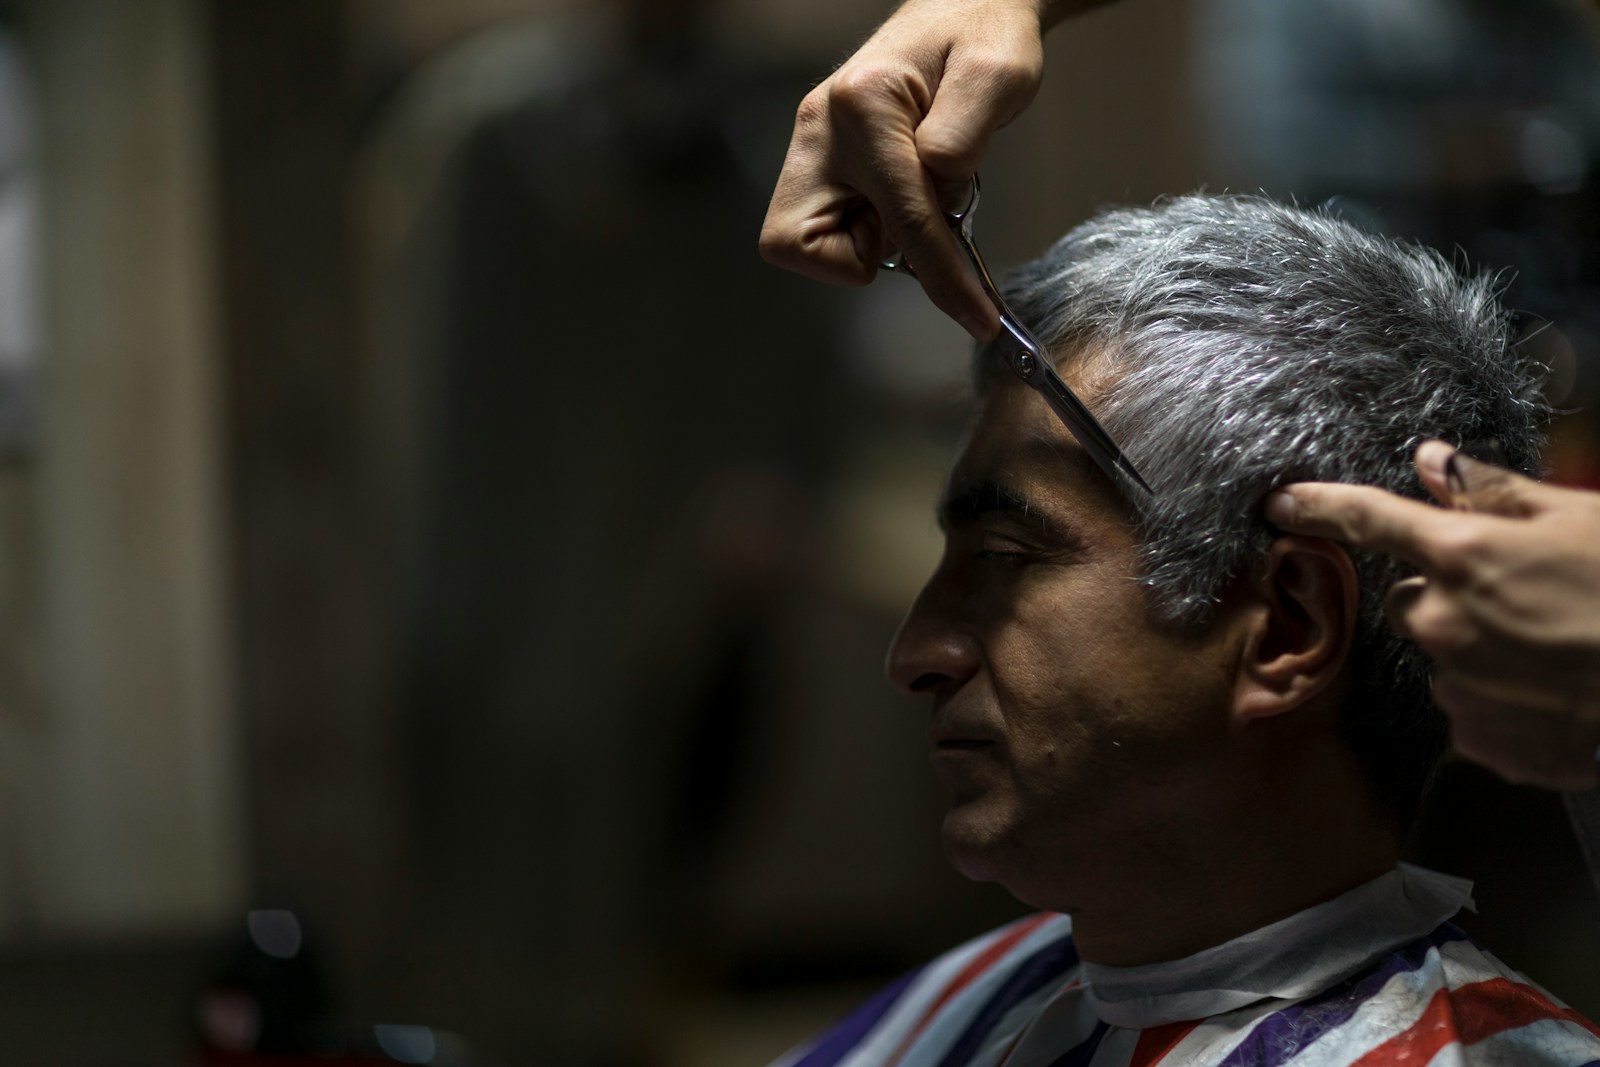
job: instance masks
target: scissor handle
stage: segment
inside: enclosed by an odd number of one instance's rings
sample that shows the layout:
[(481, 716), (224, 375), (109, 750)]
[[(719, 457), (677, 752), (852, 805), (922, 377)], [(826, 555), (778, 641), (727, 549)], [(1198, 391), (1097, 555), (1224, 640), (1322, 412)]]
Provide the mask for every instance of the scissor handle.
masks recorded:
[[(970, 193), (965, 203), (959, 210), (943, 212), (946, 223), (955, 233), (965, 252), (980, 268), (980, 274), (984, 276), (986, 290), (992, 283), (987, 282), (987, 272), (981, 269), (981, 261), (971, 240), (972, 223), (971, 219), (977, 208), (980, 196), (980, 183), (978, 174), (974, 172), (970, 185)], [(916, 273), (913, 267), (903, 259), (903, 254), (899, 249), (879, 262), (880, 268), (915, 277)]]
[[(1094, 416), (1058, 375), (1042, 345), (1012, 312), (992, 278), (972, 236), (972, 219), (980, 200), (980, 182), (976, 171), (972, 177), (970, 197), (959, 210), (944, 215), (998, 314), (1002, 331), (993, 345), (1017, 377), (1039, 393), (1092, 459), (1115, 483), (1123, 485), (1131, 497), (1138, 492), (1153, 496), (1153, 491)], [(896, 252), (879, 264), (883, 269), (915, 276), (915, 270)]]

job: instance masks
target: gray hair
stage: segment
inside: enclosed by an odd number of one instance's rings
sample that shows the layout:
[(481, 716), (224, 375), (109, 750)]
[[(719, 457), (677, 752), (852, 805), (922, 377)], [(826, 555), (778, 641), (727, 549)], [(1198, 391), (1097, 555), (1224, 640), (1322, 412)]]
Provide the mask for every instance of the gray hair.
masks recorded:
[[(1529, 473), (1536, 467), (1547, 409), (1539, 394), (1540, 368), (1516, 353), (1493, 278), (1461, 276), (1437, 252), (1368, 233), (1336, 218), (1257, 197), (1193, 195), (1166, 200), (1151, 208), (1108, 211), (1079, 226), (1006, 281), (1006, 299), (1059, 360), (1103, 351), (1113, 375), (1093, 407), (1156, 492), (1155, 499), (1135, 501), (1146, 583), (1158, 618), (1195, 625), (1209, 619), (1224, 584), (1263, 558), (1276, 534), (1259, 515), (1262, 498), (1275, 487), (1300, 479), (1369, 483), (1412, 497), (1426, 497), (1410, 459), (1417, 444), (1431, 436), (1458, 443), (1494, 438), (1511, 467)], [(1419, 651), (1386, 627), (1382, 600), (1403, 565), (1383, 557), (1353, 552), (1362, 594), (1344, 728), (1380, 794), (1403, 824), (1409, 822), (1445, 745), (1445, 726), (1430, 700), (1429, 666)], [(1000, 361), (980, 354), (980, 389)]]

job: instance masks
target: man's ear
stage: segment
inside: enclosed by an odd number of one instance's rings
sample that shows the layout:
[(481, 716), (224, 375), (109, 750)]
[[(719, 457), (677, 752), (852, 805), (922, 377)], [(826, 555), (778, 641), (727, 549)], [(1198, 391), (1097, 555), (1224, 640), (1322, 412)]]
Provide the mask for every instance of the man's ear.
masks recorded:
[(1348, 660), (1357, 616), (1358, 588), (1354, 566), (1343, 547), (1328, 539), (1289, 535), (1276, 540), (1268, 551), (1264, 570), (1258, 572), (1250, 584), (1256, 609), (1251, 611), (1236, 684), (1234, 709), (1236, 718), (1245, 720), (1278, 714), (1303, 705), (1338, 680)]

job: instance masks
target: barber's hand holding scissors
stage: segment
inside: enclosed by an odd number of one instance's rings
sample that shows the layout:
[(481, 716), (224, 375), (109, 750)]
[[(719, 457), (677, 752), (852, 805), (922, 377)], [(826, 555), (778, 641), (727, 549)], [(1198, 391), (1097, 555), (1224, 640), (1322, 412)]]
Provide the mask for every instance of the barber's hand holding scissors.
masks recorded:
[(1435, 661), (1435, 700), (1451, 720), (1454, 745), (1460, 753), (1512, 781), (1570, 790), (1597, 785), (1597, 748), (1600, 744), (1600, 493), (1544, 485), (1454, 452), (1458, 480), (1453, 487), (1446, 471), (1454, 450), (1435, 440), (1419, 447), (1415, 460), (1422, 480), (1448, 510), (1401, 498), (1374, 487), (1323, 483), (1294, 484), (1268, 498), (1265, 516), (1285, 531), (1336, 538), (1358, 547), (1399, 557), (1416, 566), (1423, 577), (1398, 584), (1388, 601), (1391, 625), (1417, 642)]
[(969, 269), (941, 209), (941, 195), (949, 208), (965, 195), (992, 133), (1015, 118), (1034, 99), (1043, 71), (1043, 28), (1091, 0), (907, 0), (850, 59), (804, 99), (761, 235), (761, 253), (770, 262), (824, 282), (864, 285), (893, 250), (912, 268), (935, 304), (980, 340), (992, 339), (998, 328), (997, 313)]
[[(1401, 584), (1390, 599), (1393, 623), (1436, 659), (1436, 699), (1451, 718), (1457, 750), (1512, 780), (1570, 789), (1596, 784), (1596, 747), (1600, 742), (1600, 494), (1544, 486), (1488, 466), (1461, 459), (1467, 491), (1452, 492), (1444, 474), (1450, 447), (1434, 441), (1418, 450), (1418, 467), (1433, 493), (1456, 510), (1443, 511), (1369, 487), (1325, 484), (1294, 485), (1268, 502), (1268, 517), (1285, 530), (1333, 537), (1411, 561), (1425, 580)], [(804, 100), (760, 239), (768, 261), (825, 282), (865, 284), (892, 249), (898, 249), (935, 302), (977, 338), (988, 341), (999, 329), (995, 309), (973, 277), (941, 209), (963, 196), (992, 134), (1029, 105), (1041, 79), (1043, 29), (1096, 0), (908, 0), (848, 61)]]

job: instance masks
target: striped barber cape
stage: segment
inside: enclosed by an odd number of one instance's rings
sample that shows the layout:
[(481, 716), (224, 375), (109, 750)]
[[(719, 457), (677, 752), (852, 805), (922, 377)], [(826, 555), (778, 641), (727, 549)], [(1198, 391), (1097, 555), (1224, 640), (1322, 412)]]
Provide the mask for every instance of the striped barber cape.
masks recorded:
[(1492, 1065), (1600, 1065), (1600, 1029), (1498, 960), (1447, 920), (1470, 901), (1470, 883), (1404, 864), (1394, 871), (1319, 906), (1181, 961), (1120, 969), (1079, 961), (1066, 916), (1037, 914), (975, 939), (899, 979), (825, 1034), (781, 1058), (773, 1067), (1172, 1067), (1488, 1067)]

